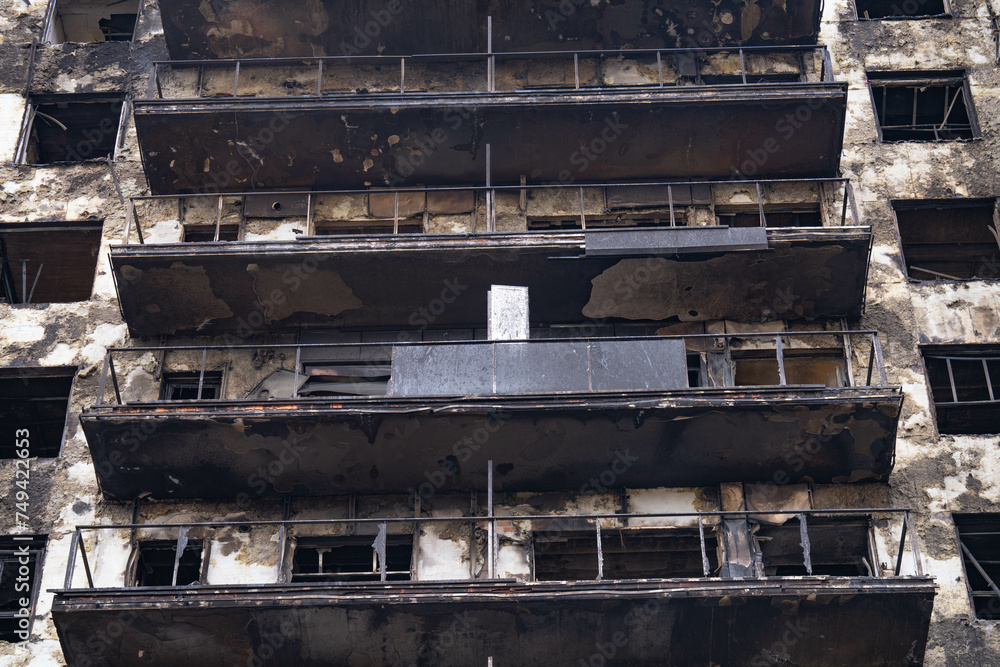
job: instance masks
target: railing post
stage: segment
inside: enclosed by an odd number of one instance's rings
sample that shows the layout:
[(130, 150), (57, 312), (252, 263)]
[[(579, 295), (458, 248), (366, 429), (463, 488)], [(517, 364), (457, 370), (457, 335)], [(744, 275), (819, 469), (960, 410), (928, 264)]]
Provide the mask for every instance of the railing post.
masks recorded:
[(670, 227), (676, 227), (675, 214), (674, 203), (672, 189), (672, 185), (668, 184), (667, 186), (668, 196), (668, 201), (670, 216)]
[(575, 89), (580, 90), (579, 60), (579, 54), (574, 52), (574, 63), (575, 85)]
[(907, 522), (908, 511), (905, 511), (901, 531), (899, 545), (897, 551), (897, 557), (894, 572), (895, 576), (899, 576), (901, 572), (901, 566), (904, 552), (905, 544), (908, 528), (908, 520)]
[(316, 96), (318, 97), (322, 96), (322, 85), (324, 70), (324, 60), (321, 58), (317, 60), (318, 65), (317, 74), (317, 83)]
[(601, 519), (595, 519), (596, 531), (597, 548), (598, 566), (597, 582), (603, 580), (603, 573), (604, 569), (603, 560), (603, 554), (601, 532)]
[(799, 514), (798, 518), (800, 526), (800, 544), (803, 549), (803, 559), (805, 568), (808, 575), (813, 575), (811, 559), (811, 545), (808, 536), (806, 514)]
[(221, 224), (223, 213), (223, 209), (224, 201), (222, 196), (220, 195), (218, 199), (217, 212), (217, 216), (214, 235), (214, 241), (217, 242), (220, 240)]
[(487, 554), (488, 560), (487, 567), (488, 579), (493, 580), (496, 575), (496, 558), (494, 541), (496, 530), (496, 523), (493, 518), (494, 514), (493, 493), (493, 460), (488, 460), (488, 494), (487, 498), (488, 538), (488, 543)]
[(301, 360), (301, 346), (296, 346), (296, 352), (293, 385), (293, 390), (292, 399), (298, 399), (298, 383)]
[(238, 97), (238, 90), (240, 71), (240, 67), (241, 61), (237, 60), (236, 62), (234, 78), (234, 84), (233, 97)]
[(698, 516), (698, 522), (700, 542), (703, 571), (703, 575), (707, 578), (710, 574), (710, 563), (707, 555), (706, 544), (703, 520), (700, 513)]
[(782, 337), (779, 333), (775, 338), (776, 342), (776, 355), (778, 367), (779, 380), (779, 384), (784, 387), (787, 383), (784, 361), (784, 355)]
[(207, 357), (207, 348), (203, 348), (203, 352), (200, 369), (198, 388), (197, 395), (197, 400), (201, 401), (202, 397), (204, 380), (206, 363)]
[(740, 69), (742, 78), (742, 82), (745, 86), (747, 83), (746, 68), (745, 61), (744, 52), (742, 48), (739, 51), (740, 65)]
[(106, 386), (110, 363), (110, 357), (111, 353), (109, 349), (106, 353), (99, 381), (96, 406), (97, 404), (98, 407), (104, 405), (104, 399), (106, 391)]
[(77, 543), (79, 546), (86, 577), (88, 583), (88, 587), (92, 589), (95, 588), (93, 579), (89, 564), (88, 558), (86, 552), (86, 548), (81, 536), (79, 529), (76, 529), (76, 534), (78, 537)]
[(130, 197), (127, 211), (124, 235), (123, 244), (128, 246), (130, 238), (130, 234), (133, 223), (135, 213), (134, 200)]
[[(122, 405), (122, 401), (116, 372), (115, 370), (113, 358), (111, 358), (109, 367), (114, 390), (116, 399), (118, 405)], [(110, 351), (109, 356), (110, 358)]]
[(663, 72), (662, 61), (662, 57), (661, 52), (657, 49), (656, 55), (657, 59), (658, 77), (659, 87), (664, 87)]
[(875, 357), (875, 363), (877, 364), (880, 381), (883, 387), (888, 385), (887, 373), (885, 367), (880, 340), (875, 332), (872, 335), (872, 344)]
[(904, 520), (909, 527), (909, 531), (911, 534), (911, 552), (913, 557), (915, 572), (916, 576), (923, 576), (923, 570), (917, 536), (913, 522), (912, 524), (913, 519), (911, 514), (908, 509), (904, 514)]
[(78, 529), (73, 532), (71, 539), (70, 549), (66, 572), (64, 580), (64, 589), (71, 590), (76, 560), (76, 556), (81, 536)]
[(400, 57), (400, 93), (403, 94), (405, 93), (405, 57)]

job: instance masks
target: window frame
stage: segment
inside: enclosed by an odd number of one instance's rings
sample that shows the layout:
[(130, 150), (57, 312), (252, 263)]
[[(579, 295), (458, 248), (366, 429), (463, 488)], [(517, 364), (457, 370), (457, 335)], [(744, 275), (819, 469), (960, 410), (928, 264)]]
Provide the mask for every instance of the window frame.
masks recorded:
[[(408, 546), (410, 550), (410, 559), (406, 578), (393, 578), (392, 575), (402, 575), (403, 571), (391, 571), (386, 566), (386, 579), (382, 582), (377, 557), (377, 551), (374, 545), (378, 535), (308, 535), (292, 536), (285, 576), (289, 583), (309, 585), (333, 583), (340, 584), (382, 584), (390, 582), (410, 582), (416, 580), (416, 568), (417, 546), (416, 533), (402, 533), (398, 534), (385, 534), (387, 559), (388, 562), (388, 547), (393, 546)], [(295, 581), (295, 554), (300, 549), (311, 549), (334, 548), (339, 546), (343, 547), (356, 546), (367, 546), (371, 549), (374, 568), (372, 572), (310, 573), (315, 577), (315, 581), (303, 580)], [(374, 580), (363, 577), (377, 577)]]
[[(1000, 393), (994, 391), (987, 361), (993, 360), (1000, 361), (1000, 346), (969, 344), (961, 345), (921, 345), (919, 348), (936, 436), (947, 435), (951, 436), (990, 437), (996, 433), (962, 433), (940, 430), (939, 406), (948, 407), (970, 405), (996, 405), (1000, 410)], [(934, 398), (934, 388), (927, 362), (928, 357), (940, 359), (965, 358), (972, 360), (980, 359), (984, 361), (984, 375), (986, 380), (988, 393), (993, 399), (986, 401), (952, 401), (940, 403)], [(949, 385), (953, 399), (957, 399), (957, 392), (953, 373), (949, 365)], [(958, 351), (961, 347), (968, 349), (968, 354), (951, 353), (952, 349)], [(975, 354), (976, 350), (970, 348), (983, 348), (983, 353)], [(1000, 432), (1000, 417), (998, 419), (996, 432)]]
[[(966, 588), (967, 598), (971, 615), (974, 620), (983, 622), (996, 623), (1000, 622), (1000, 615), (995, 619), (979, 617), (975, 603), (975, 592), (972, 585), (966, 565), (966, 557), (963, 547), (971, 553), (971, 549), (966, 546), (962, 540), (959, 522), (955, 520), (956, 515), (963, 517), (971, 517), (987, 515), (992, 515), (997, 517), (998, 526), (1000, 523), (1000, 514), (989, 512), (951, 512), (958, 555), (962, 570), (962, 575)], [(996, 584), (1000, 587), (1000, 583), (994, 582)], [(1000, 603), (1000, 597), (997, 602)]]
[[(899, 70), (871, 69), (864, 72), (869, 91), (878, 139), (878, 143), (906, 143), (910, 142), (929, 143), (964, 141), (974, 141), (982, 138), (981, 131), (971, 91), (967, 70)], [(960, 85), (972, 136), (967, 138), (951, 139), (884, 139), (883, 121), (879, 116), (875, 88), (879, 81), (890, 85), (878, 87), (910, 87), (947, 86)]]
[[(171, 574), (172, 583), (165, 586), (161, 585), (142, 585), (138, 584), (139, 576), (139, 566), (141, 554), (144, 549), (166, 550), (173, 547), (175, 559), (179, 540), (160, 539), (136, 540), (130, 551), (125, 584), (125, 588), (142, 589), (167, 587), (172, 588), (188, 586), (192, 584), (184, 584), (178, 585)], [(211, 547), (212, 541), (209, 539), (195, 538), (186, 541), (182, 553), (191, 550), (196, 550), (200, 553), (200, 557), (198, 585), (206, 585), (207, 574), (211, 556)]]
[[(852, 0), (851, 5), (855, 21), (896, 21), (917, 20), (940, 19), (949, 19), (953, 18), (953, 9), (950, 0), (942, 0), (944, 12), (939, 14), (919, 14), (900, 16), (890, 16), (873, 18), (863, 17), (858, 9), (858, 4), (857, 0)], [(899, 4), (905, 4), (906, 0), (899, 0)], [(913, 0), (920, 4), (922, 0)]]
[[(44, 305), (64, 303), (81, 303), (92, 300), (97, 276), (97, 270), (100, 264), (100, 248), (103, 242), (104, 219), (87, 219), (74, 221), (15, 223), (0, 223), (0, 237), (10, 233), (53, 232), (97, 232), (98, 239), (97, 248), (97, 254), (89, 291), (89, 296), (85, 299), (73, 301), (33, 301), (30, 297), (26, 302), (22, 293), (19, 301), (6, 300), (6, 303), (11, 306), (34, 305)], [(6, 261), (5, 252), (0, 257), (0, 298), (8, 298), (2, 284), (8, 280), (16, 282), (11, 264)], [(28, 291), (28, 297), (34, 296), (33, 285)]]
[[(42, 93), (30, 95), (26, 101), (14, 157), (13, 164), (18, 165), (38, 167), (54, 167), (85, 164), (111, 160), (116, 162), (124, 160), (123, 153), (129, 119), (131, 115), (132, 99), (131, 93), (117, 92), (104, 93)], [(102, 101), (112, 103), (121, 102), (121, 108), (115, 131), (115, 135), (111, 152), (105, 156), (94, 156), (72, 161), (50, 162), (28, 162), (28, 154), (39, 106), (62, 103), (98, 103)]]
[[(36, 543), (40, 542), (40, 546), (29, 547), (29, 554), (35, 553), (34, 571), (31, 584), (30, 593), (28, 632), (28, 639), (6, 643), (19, 644), (25, 641), (30, 641), (34, 621), (37, 614), (37, 606), (42, 580), (42, 573), (46, 551), (48, 546), (48, 534), (40, 535), (16, 535), (4, 536), (1, 540), (8, 540), (14, 545), (13, 549), (18, 548), (18, 542), (29, 543)], [(0, 612), (0, 618), (17, 618), (16, 612)], [(9, 551), (0, 544), (0, 558)], [(12, 555), (17, 552), (11, 550)], [(0, 642), (7, 641), (0, 638)], [(24, 540), (27, 536), (30, 540)]]
[[(70, 366), (45, 367), (33, 366), (31, 367), (0, 367), (0, 376), (6, 377), (9, 372), (13, 377), (30, 378), (65, 377), (72, 373), (69, 391), (66, 398), (66, 414), (64, 419), (57, 451), (52, 456), (41, 456), (29, 450), (29, 458), (55, 459), (60, 457), (65, 446), (70, 419), (74, 414), (72, 407), (72, 399), (74, 395), (80, 367)], [(55, 375), (59, 371), (63, 371), (66, 375)], [(1, 458), (0, 460), (11, 460)]]
[[(109, 41), (99, 42), (77, 42), (69, 40), (64, 40), (60, 42), (55, 41), (55, 23), (57, 19), (58, 11), (58, 4), (66, 0), (49, 0), (46, 10), (42, 25), (42, 43), (51, 45), (64, 44), (98, 44), (109, 43)], [(139, 0), (137, 4), (136, 19), (133, 29), (131, 39), (127, 40), (110, 40), (113, 42), (134, 43), (139, 35), (140, 37), (139, 27), (144, 14), (145, 1)], [(109, 7), (116, 3), (108, 3)]]
[[(907, 280), (922, 283), (944, 280), (954, 283), (966, 283), (978, 280), (1000, 280), (1000, 271), (996, 278), (984, 278), (978, 277), (955, 279), (942, 277), (930, 279), (922, 279), (911, 276), (907, 263), (902, 233), (898, 215), (898, 211), (950, 208), (968, 208), (993, 206), (993, 223), (996, 230), (1000, 232), (1000, 197), (970, 197), (968, 198), (933, 199), (890, 199), (895, 225), (896, 240), (900, 251), (901, 267)], [(1000, 244), (998, 244), (997, 256), (1000, 257)]]

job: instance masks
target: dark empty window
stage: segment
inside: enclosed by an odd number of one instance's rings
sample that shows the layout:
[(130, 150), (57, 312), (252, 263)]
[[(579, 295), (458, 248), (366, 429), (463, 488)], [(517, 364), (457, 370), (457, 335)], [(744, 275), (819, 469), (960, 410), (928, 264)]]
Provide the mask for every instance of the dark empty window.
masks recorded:
[(77, 223), (0, 225), (0, 302), (15, 304), (42, 303), (64, 303), (88, 300), (91, 296), (102, 232), (102, 223), (98, 222)]
[[(205, 226), (185, 225), (183, 241), (187, 243), (195, 243), (216, 242), (216, 226)], [(218, 241), (239, 241), (240, 232), (240, 228), (238, 224), (224, 224), (219, 226)]]
[(977, 135), (972, 112), (971, 96), (968, 90), (964, 73), (960, 72), (867, 72), (870, 84), (882, 141), (932, 141), (970, 139)]
[(1000, 346), (988, 346), (964, 345), (924, 347), (923, 354), (931, 389), (939, 432), (945, 434), (989, 434), (1000, 433)]
[(184, 400), (213, 400), (221, 397), (223, 374), (219, 372), (205, 372), (203, 377), (197, 372), (164, 373), (161, 396), (161, 400), (175, 401)]
[[(19, 454), (15, 444), (15, 434), (21, 431), (27, 431), (29, 457), (57, 457), (60, 450), (75, 370), (70, 368), (44, 369), (32, 368), (28, 369), (0, 369), (0, 458), (14, 458)], [(26, 437), (22, 434), (17, 437), (17, 443)]]
[[(700, 536), (697, 527), (646, 530), (620, 529), (603, 530), (601, 536), (603, 571), (603, 579), (612, 580), (658, 578), (699, 578), (705, 576)], [(537, 536), (534, 545), (535, 580), (542, 581), (597, 580), (599, 571), (596, 531), (554, 531), (555, 537)], [(717, 572), (716, 538), (709, 528), (705, 530), (705, 555), (709, 560), (709, 573)]]
[(948, 11), (944, 0), (855, 0), (858, 18), (864, 20), (887, 19), (905, 19), (946, 15)]
[(166, 540), (143, 541), (138, 544), (134, 573), (133, 586), (143, 587), (158, 586), (185, 586), (201, 581), (203, 566), (203, 548), (201, 540), (193, 540), (186, 542), (178, 555), (178, 542)]
[[(764, 213), (767, 228), (792, 227), (822, 227), (822, 218), (819, 205), (797, 208), (778, 208), (765, 206)], [(761, 226), (761, 221), (759, 209), (755, 208), (751, 210), (721, 211), (717, 209), (718, 224), (731, 227), (756, 227)]]
[[(846, 382), (843, 349), (809, 349), (799, 350), (788, 348), (783, 350), (784, 385), (806, 385), (836, 387), (844, 387)], [(734, 382), (735, 386), (765, 386), (781, 384), (780, 368), (775, 350), (738, 351), (733, 350)]]
[(968, 587), (976, 617), (981, 619), (996, 620), (1000, 619), (1000, 598), (993, 587), (1000, 587), (1000, 514), (992, 513), (977, 513), (973, 514), (952, 514), (956, 528)]
[(760, 551), (764, 576), (806, 576), (811, 566), (811, 574), (816, 575), (855, 577), (872, 577), (878, 574), (877, 560), (870, 554), (870, 538), (871, 526), (868, 518), (852, 518), (808, 516), (806, 524), (810, 547), (808, 568), (802, 544), (801, 527), (798, 519), (791, 519), (782, 525), (760, 525), (754, 536)]
[(65, 94), (59, 95), (40, 96), (32, 100), (23, 150), (24, 162), (30, 164), (78, 163), (91, 159), (103, 159), (112, 154), (115, 149), (122, 112), (123, 103), (122, 96)]
[(47, 536), (0, 536), (0, 641), (13, 642), (26, 641), (29, 635), (40, 582), (38, 563), (42, 562)]
[(909, 278), (917, 280), (939, 280), (1000, 279), (1000, 244), (994, 216), (995, 204), (994, 200), (950, 201), (933, 201), (898, 201), (893, 204), (898, 224), (904, 260)]
[[(374, 536), (352, 536), (347, 537), (313, 538), (298, 538), (293, 557), (292, 582), (368, 582), (381, 580), (381, 564), (374, 545)], [(411, 579), (411, 564), (413, 549), (413, 539), (411, 535), (387, 535), (386, 540), (386, 581), (404, 581)]]
[(56, 3), (47, 34), (47, 42), (52, 43), (77, 42), (128, 41), (132, 40), (136, 23), (139, 5), (138, 0), (52, 0)]

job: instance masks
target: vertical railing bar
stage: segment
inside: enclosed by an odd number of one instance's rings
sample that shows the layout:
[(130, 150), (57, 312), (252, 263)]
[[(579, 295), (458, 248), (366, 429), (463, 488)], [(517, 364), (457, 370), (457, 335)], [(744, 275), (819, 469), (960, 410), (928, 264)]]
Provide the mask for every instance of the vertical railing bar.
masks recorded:
[(951, 392), (953, 398), (953, 402), (958, 402), (956, 387), (952, 366), (952, 362), (950, 358), (946, 358), (946, 365), (948, 372), (950, 382), (950, 386)]
[(200, 65), (198, 71), (196, 86), (196, 98), (201, 98), (202, 94), (204, 71), (204, 65)]
[(811, 558), (811, 546), (808, 535), (807, 523), (805, 514), (799, 514), (798, 517), (800, 525), (800, 543), (803, 549), (804, 564), (807, 574), (811, 576), (813, 573)]
[(601, 519), (595, 519), (596, 531), (597, 548), (598, 566), (597, 582), (603, 580), (603, 573), (604, 569), (603, 558), (602, 540), (601, 535)]
[(766, 227), (766, 219), (764, 211), (762, 196), (762, 190), (760, 180), (755, 182), (758, 201), (758, 206), (760, 218), (760, 223), (761, 227)]
[(307, 196), (307, 226), (306, 224), (307, 232), (310, 235), (314, 233), (313, 212), (313, 194), (310, 192)]
[(399, 193), (397, 190), (394, 194), (394, 215), (393, 234), (398, 236), (399, 230)]
[(31, 289), (28, 293), (27, 297), (24, 301), (24, 303), (28, 304), (32, 303), (33, 297), (34, 292), (37, 286), (38, 280), (40, 279), (40, 275), (44, 266), (44, 263), (40, 263), (34, 279), (32, 285)]
[(579, 54), (574, 52), (574, 63), (575, 85), (575, 89), (580, 90), (579, 60)]
[(205, 369), (207, 357), (207, 348), (203, 348), (203, 353), (201, 363), (199, 378), (197, 397), (197, 401), (202, 399), (203, 387), (204, 383)]
[(747, 83), (746, 69), (744, 53), (743, 48), (739, 49), (740, 66), (741, 70), (742, 82), (745, 86)]
[(400, 93), (403, 94), (405, 93), (405, 57), (400, 57)]
[(702, 516), (699, 513), (698, 517), (699, 535), (703, 569), (703, 575), (707, 578), (710, 574), (710, 565), (706, 548), (706, 541)]
[(988, 390), (989, 396), (989, 401), (995, 401), (994, 391), (993, 391), (991, 378), (989, 369), (988, 364), (986, 358), (981, 359), (982, 362), (986, 380), (986, 385)]
[(131, 230), (133, 223), (135, 212), (135, 206), (134, 199), (130, 198), (128, 203), (123, 243), (125, 245), (129, 244)]
[(109, 351), (110, 370), (112, 381), (113, 386), (115, 393), (117, 405), (122, 405), (122, 403), (119, 386), (115, 369), (113, 359), (110, 358), (110, 353)]
[(22, 278), (21, 301), (26, 303), (27, 291), (27, 274), (26, 267), (28, 262), (27, 258), (22, 261)]
[(158, 63), (153, 63), (153, 69), (150, 73), (147, 85), (147, 90), (146, 99), (154, 99), (154, 92), (157, 88), (156, 81), (156, 75), (158, 67)]
[(180, 562), (187, 545), (187, 537), (188, 527), (181, 527), (178, 531), (178, 536), (175, 545), (175, 554), (174, 565), (172, 575), (171, 586), (177, 587), (177, 579), (179, 570)]
[(668, 201), (670, 216), (670, 226), (674, 227), (676, 226), (674, 205), (674, 201), (672, 191), (672, 185), (668, 184), (667, 186), (668, 194)]
[(846, 181), (847, 191), (849, 194), (851, 205), (852, 225), (860, 225), (861, 221), (857, 205), (857, 201), (854, 193), (853, 186), (850, 181)]
[(894, 572), (895, 576), (900, 576), (902, 562), (904, 555), (905, 542), (908, 528), (906, 518), (906, 513), (904, 513), (904, 519), (902, 524), (899, 543), (895, 568)]
[(495, 57), (493, 54), (493, 28), (492, 15), (488, 15), (487, 20), (488, 58), (487, 62), (488, 68), (488, 84), (489, 92), (495, 92)]
[(657, 59), (658, 75), (658, 79), (659, 87), (664, 87), (662, 60), (661, 51), (657, 50), (656, 55)]
[(217, 242), (220, 240), (221, 226), (221, 222), (222, 218), (224, 201), (222, 196), (220, 195), (218, 199), (217, 214), (217, 218), (215, 228), (214, 241)]
[(233, 97), (238, 97), (238, 90), (240, 71), (240, 60), (236, 61), (234, 80), (234, 88)]
[[(849, 181), (845, 180), (844, 182), (843, 197), (843, 201), (841, 223), (841, 227), (845, 226), (846, 221), (846, 217), (848, 206), (848, 191)], [(856, 221), (852, 221), (856, 224)]]
[(871, 334), (873, 347), (875, 354), (875, 359), (878, 369), (881, 386), (884, 387), (888, 385), (888, 380), (880, 340), (877, 335), (878, 334)]
[(72, 582), (76, 563), (78, 546), (81, 540), (80, 530), (76, 528), (71, 537), (70, 552), (70, 556), (68, 560), (67, 565), (63, 588), (69, 591), (72, 587)]
[(494, 579), (496, 574), (495, 571), (494, 546), (494, 537), (496, 529), (496, 524), (493, 518), (494, 514), (493, 493), (493, 461), (489, 459), (488, 464), (487, 516), (488, 518), (488, 538), (489, 542), (487, 551), (488, 559), (487, 567), (488, 579)]
[(293, 386), (293, 399), (298, 399), (298, 383), (300, 371), (301, 357), (301, 346), (296, 346), (296, 352), (294, 373)]
[[(847, 387), (851, 387), (855, 386), (854, 378), (853, 359), (853, 348), (851, 344), (850, 334), (842, 333), (842, 346), (844, 351), (845, 365), (845, 378)], [(845, 322), (842, 321), (842, 329), (846, 329)]]
[(88, 583), (88, 587), (92, 589), (95, 588), (88, 557), (87, 558), (86, 548), (79, 530), (78, 528), (76, 532), (79, 536), (78, 542), (86, 577)]
[(871, 383), (874, 366), (875, 353), (874, 349), (874, 345), (872, 345), (870, 351), (869, 359), (868, 368), (865, 386), (871, 387)]
[(582, 230), (586, 232), (586, 219), (585, 212), (583, 190), (582, 185), (579, 189), (580, 215), (581, 225)]
[(324, 71), (324, 60), (321, 58), (317, 60), (318, 65), (317, 74), (317, 83), (316, 96), (321, 98), (322, 94), (322, 86)]
[(99, 381), (96, 406), (97, 404), (98, 407), (104, 405), (104, 401), (106, 390), (106, 386), (109, 370), (111, 352), (107, 350)]
[(144, 245), (144, 235), (141, 228), (141, 220), (138, 214), (137, 209), (133, 209), (134, 213), (134, 220), (135, 228), (137, 236), (139, 243)]
[(382, 521), (379, 525), (379, 534), (383, 540), (380, 543), (379, 563), (380, 581), (385, 582), (387, 578), (387, 550), (386, 546), (387, 536), (387, 523)]
[(784, 386), (787, 384), (784, 360), (784, 347), (781, 334), (775, 336), (776, 344), (776, 357), (778, 366), (779, 380), (779, 385)]

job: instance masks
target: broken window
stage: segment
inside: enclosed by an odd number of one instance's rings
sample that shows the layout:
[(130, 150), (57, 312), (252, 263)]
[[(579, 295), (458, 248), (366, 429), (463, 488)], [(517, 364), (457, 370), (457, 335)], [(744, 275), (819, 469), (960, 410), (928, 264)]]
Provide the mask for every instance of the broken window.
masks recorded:
[(224, 241), (228, 242), (240, 240), (240, 224), (221, 224), (218, 229), (218, 238), (216, 238), (216, 227), (213, 225), (184, 225), (184, 231), (183, 242), (188, 243), (204, 243), (220, 241)]
[[(705, 576), (701, 539), (697, 528), (643, 529), (607, 529), (601, 531), (601, 553), (603, 564), (603, 580), (661, 578), (699, 578)], [(535, 581), (597, 580), (600, 573), (596, 531), (553, 531), (552, 537), (545, 533), (536, 536), (534, 543)], [(709, 574), (717, 572), (718, 566), (715, 534), (706, 527), (704, 554), (709, 560)]]
[[(764, 206), (764, 215), (767, 228), (794, 227), (822, 227), (822, 217), (819, 204), (799, 207), (778, 207)], [(731, 227), (757, 227), (761, 226), (760, 212), (758, 208), (738, 210), (726, 210), (719, 206), (716, 210), (718, 224)]]
[(132, 586), (140, 587), (163, 586), (185, 586), (200, 582), (203, 576), (203, 562), (208, 563), (203, 557), (203, 544), (201, 540), (184, 541), (182, 550), (178, 554), (178, 542), (169, 540), (149, 540), (139, 542), (134, 555), (135, 562)]
[(882, 141), (934, 141), (970, 139), (979, 135), (974, 121), (972, 102), (964, 72), (892, 72), (880, 71), (867, 73), (870, 84)]
[(222, 394), (223, 372), (205, 372), (203, 377), (197, 372), (164, 373), (162, 387), (161, 400), (173, 401), (188, 400), (214, 400), (220, 398)]
[(104, 159), (114, 153), (123, 117), (123, 97), (119, 95), (62, 94), (33, 97), (29, 108), (20, 153), (22, 163), (39, 165), (65, 163), (77, 163), (92, 159)]
[(817, 575), (853, 577), (870, 577), (879, 576), (879, 564), (871, 552), (872, 528), (870, 519), (851, 517), (825, 517), (809, 516), (806, 520), (806, 531), (809, 547), (808, 562), (803, 548), (802, 529), (798, 518), (791, 518), (782, 525), (759, 525), (754, 535), (760, 554), (764, 576), (804, 576), (808, 574)]
[[(30, 632), (36, 600), (40, 587), (40, 569), (38, 565), (42, 560), (47, 540), (47, 536), (0, 536), (0, 640), (13, 643), (25, 641)], [(22, 606), (22, 601), (28, 601), (28, 606)]]
[(806, 385), (834, 387), (843, 387), (846, 383), (844, 353), (842, 349), (793, 349), (785, 348), (782, 353), (785, 378), (783, 384), (781, 380), (780, 369), (775, 350), (763, 350), (733, 351), (734, 381), (735, 386)]
[(47, 43), (80, 42), (129, 41), (133, 39), (139, 7), (139, 0), (51, 0), (54, 4), (46, 36)]
[[(18, 369), (0, 369), (0, 458), (13, 458), (19, 455), (15, 443), (26, 439), (28, 443), (27, 449), (30, 457), (52, 458), (58, 456), (61, 446), (75, 372), (73, 368), (22, 368)], [(19, 435), (15, 440), (15, 434), (27, 430), (27, 436)]]
[(0, 301), (12, 304), (45, 303), (65, 303), (88, 300), (92, 292), (103, 224), (99, 222), (78, 223), (0, 225)]
[(953, 514), (966, 577), (966, 581), (976, 618), (991, 620), (1000, 620), (1000, 595), (996, 590), (1000, 585), (1000, 514), (992, 513), (971, 513), (967, 514)]
[(1000, 434), (1000, 346), (959, 345), (955, 346), (936, 346), (923, 348), (923, 355), (932, 394), (938, 430), (943, 434)]
[(917, 200), (893, 202), (902, 246), (902, 252), (908, 276), (916, 280), (938, 280), (1000, 279), (1000, 233), (997, 229), (994, 200)]
[[(375, 536), (349, 536), (337, 537), (297, 538), (295, 546), (292, 565), (292, 582), (362, 582), (381, 581), (381, 566), (374, 544)], [(385, 581), (405, 581), (411, 579), (411, 564), (413, 553), (413, 535), (387, 535), (385, 548), (386, 570)]]
[(949, 15), (949, 10), (945, 0), (855, 0), (858, 19), (863, 20), (919, 18)]

